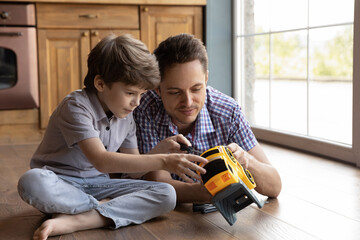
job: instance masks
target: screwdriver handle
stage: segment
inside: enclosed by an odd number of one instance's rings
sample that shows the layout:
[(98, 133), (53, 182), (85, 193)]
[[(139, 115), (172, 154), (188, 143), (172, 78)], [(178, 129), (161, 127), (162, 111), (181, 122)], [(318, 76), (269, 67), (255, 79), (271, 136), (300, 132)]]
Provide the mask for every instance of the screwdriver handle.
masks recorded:
[(191, 147), (188, 146), (183, 143), (179, 142), (178, 142), (180, 145), (180, 150), (183, 151), (187, 151), (187, 153), (190, 153), (191, 151)]

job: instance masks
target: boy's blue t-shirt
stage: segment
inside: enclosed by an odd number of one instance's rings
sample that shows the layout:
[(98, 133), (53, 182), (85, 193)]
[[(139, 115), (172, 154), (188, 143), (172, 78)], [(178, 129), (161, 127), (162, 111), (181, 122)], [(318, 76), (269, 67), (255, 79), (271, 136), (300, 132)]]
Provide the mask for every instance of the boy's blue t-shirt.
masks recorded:
[(55, 110), (51, 116), (43, 139), (33, 156), (30, 165), (31, 168), (42, 168), (54, 171), (55, 173), (60, 174), (78, 177), (93, 177), (103, 174), (96, 169), (87, 159), (78, 146), (77, 142), (90, 138), (99, 138), (102, 142), (107, 150), (111, 152), (116, 152), (120, 147), (127, 148), (137, 148), (136, 128), (132, 113), (125, 118), (120, 119), (114, 116), (108, 119), (98, 99), (97, 95), (86, 90), (82, 89), (73, 92), (64, 99)]

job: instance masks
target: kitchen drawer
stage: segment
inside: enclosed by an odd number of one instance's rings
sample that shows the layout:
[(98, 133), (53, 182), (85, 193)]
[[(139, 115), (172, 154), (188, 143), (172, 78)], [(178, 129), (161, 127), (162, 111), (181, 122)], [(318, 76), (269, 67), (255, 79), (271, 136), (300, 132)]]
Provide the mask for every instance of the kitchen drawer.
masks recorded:
[(70, 29), (89, 28), (93, 29), (98, 28), (109, 29), (113, 28), (132, 29), (139, 29), (139, 24), (138, 7), (136, 6), (103, 5), (87, 4), (45, 4), (39, 3), (36, 5), (37, 13), (37, 22), (38, 28), (72, 28)]

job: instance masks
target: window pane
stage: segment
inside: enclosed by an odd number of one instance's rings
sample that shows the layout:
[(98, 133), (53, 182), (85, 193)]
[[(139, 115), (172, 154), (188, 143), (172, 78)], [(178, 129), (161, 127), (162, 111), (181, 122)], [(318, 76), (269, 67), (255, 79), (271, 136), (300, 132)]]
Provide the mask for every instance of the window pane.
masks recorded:
[(271, 92), (271, 128), (297, 133), (306, 134), (307, 132), (307, 81), (307, 38), (306, 31), (296, 31), (284, 33), (273, 34), (271, 39), (272, 43), (271, 54), (271, 71), (272, 75)]
[[(308, 1), (300, 0), (272, 0), (271, 3), (271, 14), (270, 12), (271, 18), (271, 31), (279, 31), (292, 29), (303, 28), (307, 27), (308, 21)], [(255, 12), (255, 16), (256, 15), (261, 13)]]
[(354, 0), (313, 0), (309, 1), (297, 0), (241, 0), (241, 11), (240, 18), (241, 33), (239, 38), (241, 43), (239, 72), (241, 77), (241, 92), (241, 103), (251, 125), (261, 127), (304, 135), (317, 138), (348, 144), (352, 144), (352, 97), (353, 40)]
[[(255, 29), (256, 33), (267, 32), (271, 31), (270, 30), (270, 1), (268, 0), (256, 0), (254, 3), (254, 10), (256, 14), (254, 16), (255, 25)], [(251, 19), (251, 16), (247, 15), (249, 16), (244, 20), (247, 21), (246, 19)], [(251, 2), (253, 0), (247, 0), (247, 2)]]
[(310, 0), (309, 3), (309, 27), (324, 25), (336, 24), (353, 22), (354, 16), (354, 0)]
[(309, 54), (310, 52), (309, 61), (310, 80), (309, 91), (309, 135), (349, 144), (352, 144), (352, 89), (353, 29), (351, 24), (350, 26), (328, 27), (327, 28), (315, 29), (309, 31)]

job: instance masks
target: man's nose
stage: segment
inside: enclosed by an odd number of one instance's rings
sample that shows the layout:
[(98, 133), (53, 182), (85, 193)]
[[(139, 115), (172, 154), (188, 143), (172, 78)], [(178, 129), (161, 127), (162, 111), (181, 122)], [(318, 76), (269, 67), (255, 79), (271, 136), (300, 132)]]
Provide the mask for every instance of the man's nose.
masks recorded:
[(189, 106), (191, 106), (193, 102), (191, 93), (184, 93), (183, 97), (183, 101), (184, 105)]

